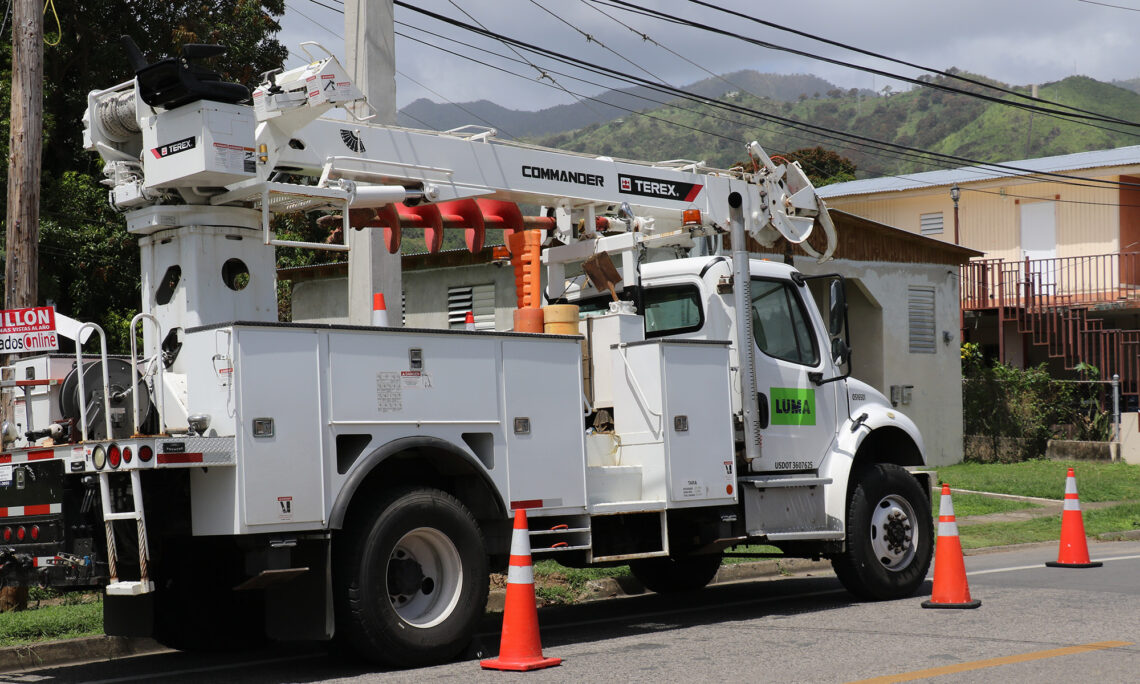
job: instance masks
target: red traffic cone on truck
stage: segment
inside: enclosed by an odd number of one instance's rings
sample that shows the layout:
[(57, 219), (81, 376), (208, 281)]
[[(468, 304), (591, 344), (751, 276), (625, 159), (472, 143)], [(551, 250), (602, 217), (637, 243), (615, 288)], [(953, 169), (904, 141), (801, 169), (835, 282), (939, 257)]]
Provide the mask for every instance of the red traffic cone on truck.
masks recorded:
[(533, 569), (530, 551), (529, 532), (525, 510), (517, 509), (515, 515), (507, 582), (500, 650), (498, 658), (481, 661), (481, 668), (516, 671), (528, 671), (560, 665), (562, 658), (545, 658), (542, 653), (537, 616)]
[(975, 608), (981, 605), (981, 601), (970, 597), (964, 565), (964, 558), (953, 509), (949, 485), (944, 483), (942, 491), (939, 512), (938, 534), (935, 553), (933, 586), (931, 598), (921, 604), (923, 608), (953, 608), (964, 609)]
[(1100, 567), (1103, 563), (1090, 561), (1083, 521), (1076, 484), (1074, 468), (1069, 467), (1067, 473), (1059, 553), (1057, 561), (1046, 562), (1047, 567), (1083, 568)]

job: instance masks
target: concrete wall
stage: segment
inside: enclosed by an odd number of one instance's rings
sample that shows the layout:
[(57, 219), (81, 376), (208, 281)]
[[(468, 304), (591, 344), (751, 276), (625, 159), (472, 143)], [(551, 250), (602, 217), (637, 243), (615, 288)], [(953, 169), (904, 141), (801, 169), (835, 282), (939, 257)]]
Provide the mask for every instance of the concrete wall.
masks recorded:
[[(913, 385), (910, 404), (898, 404), (898, 409), (913, 419), (923, 434), (928, 461), (931, 465), (946, 465), (961, 462), (963, 441), (958, 276), (957, 269), (948, 266), (838, 260), (821, 265), (807, 259), (797, 259), (795, 266), (806, 274), (839, 272), (848, 278), (849, 312), (853, 352), (852, 375), (870, 384), (889, 398), (891, 385)], [(908, 290), (909, 286), (929, 286), (935, 289), (935, 353), (910, 353), (909, 348), (908, 311)], [(949, 334), (950, 340), (944, 343), (944, 332)]]
[(1119, 451), (1120, 457), (1125, 463), (1140, 465), (1140, 419), (1140, 414), (1133, 412), (1126, 412), (1121, 414), (1120, 447)]

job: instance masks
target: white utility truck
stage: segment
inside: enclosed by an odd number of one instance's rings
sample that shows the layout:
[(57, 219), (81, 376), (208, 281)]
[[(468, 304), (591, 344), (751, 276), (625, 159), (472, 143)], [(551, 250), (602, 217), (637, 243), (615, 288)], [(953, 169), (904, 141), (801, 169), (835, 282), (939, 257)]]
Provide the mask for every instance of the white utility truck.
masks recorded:
[[(499, 141), (491, 131), (423, 132), (321, 114), (363, 99), (334, 57), (315, 57), (305, 67), (268, 73), (253, 94), (194, 63), (216, 48), (187, 45), (181, 58), (148, 64), (134, 51), (135, 79), (89, 96), (84, 142), (103, 157), (110, 199), (141, 243), (143, 353), (31, 357), (4, 371), (18, 402), (16, 417), (5, 426), (0, 485), (3, 581), (105, 589), (105, 629), (111, 635), (150, 635), (180, 649), (231, 646), (262, 640), (343, 639), (368, 657), (404, 665), (438, 662), (462, 653), (484, 611), (489, 573), (506, 565), (512, 509), (527, 508), (534, 554), (572, 566), (626, 564), (651, 590), (666, 592), (699, 589), (712, 579), (726, 551), (754, 544), (775, 546), (786, 556), (831, 559), (841, 582), (860, 599), (891, 599), (913, 594), (927, 573), (933, 544), (928, 477), (905, 468), (924, 465), (923, 442), (914, 424), (871, 387), (850, 377), (843, 278), (816, 284), (789, 265), (748, 258), (747, 241), (804, 243), (818, 221), (833, 252), (836, 237), (825, 208), (797, 164), (775, 163), (753, 142), (750, 167), (718, 172), (693, 162), (636, 163)], [(423, 226), (434, 249), (442, 229), (464, 227), (470, 248), (479, 249), (485, 228), (544, 229), (545, 301), (580, 305), (580, 336), (277, 322), (274, 246), (348, 250), (347, 245), (278, 241), (271, 222), (279, 212), (338, 211), (343, 231), (381, 230), (395, 249), (403, 226)], [(583, 262), (605, 252), (621, 275), (613, 291), (582, 276)]]

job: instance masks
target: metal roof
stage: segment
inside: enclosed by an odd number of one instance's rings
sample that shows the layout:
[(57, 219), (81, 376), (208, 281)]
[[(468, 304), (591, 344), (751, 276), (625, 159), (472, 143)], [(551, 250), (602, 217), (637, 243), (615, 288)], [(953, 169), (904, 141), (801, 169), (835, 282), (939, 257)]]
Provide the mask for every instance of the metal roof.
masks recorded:
[(1140, 165), (1140, 145), (1100, 150), (1000, 163), (1020, 170), (983, 165), (901, 175), (857, 180), (833, 184), (818, 189), (818, 194), (824, 198), (891, 192), (992, 180), (1001, 178), (1026, 176), (1038, 173), (1055, 173), (1105, 167)]

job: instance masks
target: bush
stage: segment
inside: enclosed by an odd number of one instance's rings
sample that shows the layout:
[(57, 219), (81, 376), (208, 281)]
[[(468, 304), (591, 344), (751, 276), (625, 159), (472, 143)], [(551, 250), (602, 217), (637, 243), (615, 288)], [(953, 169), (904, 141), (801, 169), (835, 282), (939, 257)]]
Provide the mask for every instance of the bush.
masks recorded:
[[(965, 440), (965, 461), (1012, 462), (1044, 457), (1049, 440), (1062, 436), (1088, 441), (1105, 441), (1110, 434), (1111, 416), (1100, 407), (1098, 387), (1094, 384), (1063, 382), (1050, 377), (1044, 364), (1024, 370), (1000, 363), (986, 364), (977, 344), (966, 343), (962, 345), (963, 387), (963, 417)], [(1099, 371), (1091, 365), (1081, 363), (1076, 369), (1082, 380), (1088, 381), (1099, 376)]]

